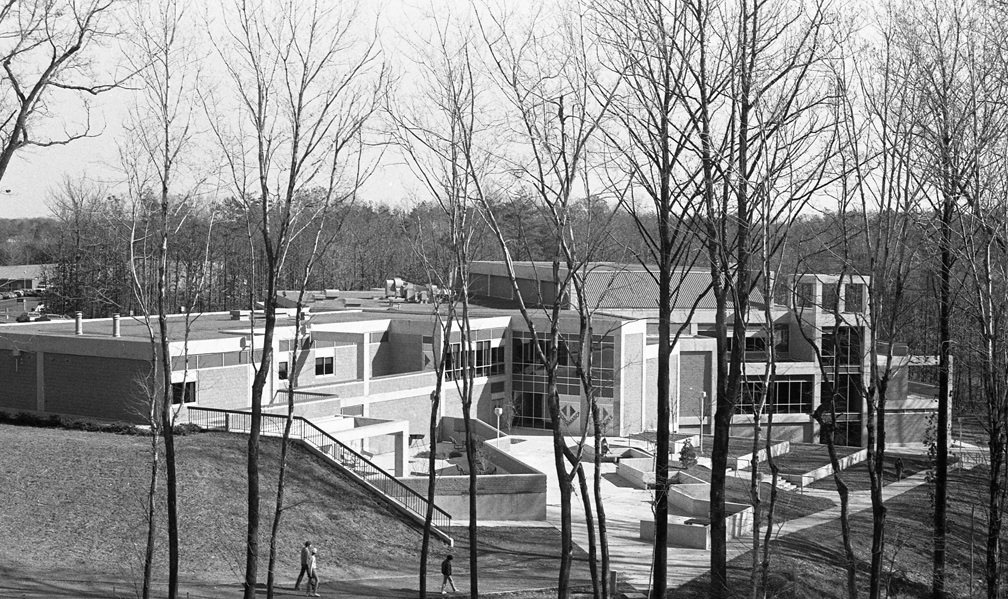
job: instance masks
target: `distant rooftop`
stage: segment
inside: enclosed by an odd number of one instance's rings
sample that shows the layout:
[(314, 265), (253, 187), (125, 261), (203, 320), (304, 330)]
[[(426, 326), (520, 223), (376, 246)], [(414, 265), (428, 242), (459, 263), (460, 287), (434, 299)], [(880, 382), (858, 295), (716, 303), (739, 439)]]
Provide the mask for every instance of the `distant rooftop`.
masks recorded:
[(30, 264), (28, 265), (22, 265), (0, 266), (0, 279), (41, 279), (44, 269), (53, 267), (56, 265), (46, 264)]

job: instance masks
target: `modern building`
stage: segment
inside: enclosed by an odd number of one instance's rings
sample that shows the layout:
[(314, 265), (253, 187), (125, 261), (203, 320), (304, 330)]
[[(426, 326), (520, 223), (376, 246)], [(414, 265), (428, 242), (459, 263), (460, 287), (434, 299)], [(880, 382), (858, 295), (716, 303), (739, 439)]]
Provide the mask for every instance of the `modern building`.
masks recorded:
[[(310, 293), (297, 369), (294, 364), (295, 322), (293, 308), (280, 309), (272, 348), (274, 356), (263, 397), (266, 412), (283, 413), (294, 374), (297, 413), (326, 423), (343, 437), (375, 453), (394, 450), (401, 460), (410, 431), (425, 432), (430, 423), (431, 394), (436, 384), (435, 366), (443, 341), (433, 309), (418, 293), (409, 301), (379, 291)], [(810, 275), (800, 278), (797, 306), (771, 305), (772, 323), (764, 323), (762, 295), (752, 293), (753, 308), (745, 340), (745, 395), (733, 419), (733, 435), (744, 435), (751, 429), (752, 397), (760, 392), (770, 345), (777, 351), (775, 437), (808, 442), (819, 440), (812, 413), (829, 389), (840, 395), (838, 441), (856, 446), (863, 442), (866, 416), (863, 388), (870, 357), (863, 350), (867, 331), (865, 278), (849, 277), (840, 283), (841, 294), (834, 299), (837, 277)], [(0, 324), (0, 409), (143, 422), (149, 413), (145, 382), (159, 376), (160, 362), (153, 359), (149, 330), (141, 317)], [(655, 279), (639, 268), (604, 263), (594, 268), (588, 298), (593, 308), (593, 374), (606, 435), (628, 435), (656, 428), (657, 327)], [(548, 428), (552, 422), (546, 403), (546, 375), (537, 359), (535, 344), (546, 344), (547, 318), (541, 309), (533, 309), (539, 336), (534, 340), (511, 295), (511, 285), (500, 263), (479, 263), (473, 266), (473, 293), (484, 306), (472, 309), (473, 350), (467, 363), (474, 365), (473, 414), (484, 422), (494, 424), (498, 407), (516, 427)], [(263, 326), (261, 314), (237, 311), (184, 316), (175, 314), (169, 319), (174, 397), (181, 411), (192, 406), (247, 410), (251, 405), (251, 384), (262, 352)], [(672, 429), (683, 432), (710, 431), (716, 347), (713, 331), (715, 309), (709, 289), (709, 274), (697, 271), (680, 274), (673, 321), (682, 334), (672, 350)], [(561, 312), (558, 381), (561, 417), (572, 435), (586, 424), (589, 413), (573, 359), (577, 349), (578, 313), (568, 305)], [(455, 326), (439, 416), (461, 416), (462, 342)], [(519, 284), (530, 306), (546, 306), (563, 296), (550, 287), (548, 269), (527, 262), (519, 266)], [(928, 412), (919, 401), (906, 415), (910, 427)], [(833, 302), (839, 303), (842, 326), (833, 327)], [(826, 375), (815, 355), (819, 347)], [(293, 306), (290, 294), (283, 294), (283, 302)]]
[[(870, 326), (867, 277), (807, 274), (797, 278), (795, 291), (779, 302), (754, 290), (749, 295), (750, 311), (744, 342), (744, 379), (742, 397), (734, 412), (732, 436), (752, 435), (754, 402), (763, 396), (771, 345), (775, 354), (774, 438), (799, 442), (821, 441), (813, 414), (824, 398), (834, 394), (836, 410), (836, 443), (859, 446), (866, 441), (867, 409), (865, 390), (872, 359), (880, 359), (867, 353)], [(672, 350), (670, 368), (672, 379), (672, 431), (711, 433), (717, 348), (715, 336), (716, 309), (709, 271), (697, 269), (673, 274), (672, 333), (680, 335)], [(651, 272), (639, 265), (592, 263), (584, 277), (584, 304), (595, 318), (627, 319), (644, 324), (647, 335), (642, 366), (646, 391), (640, 421), (645, 429), (653, 429), (657, 365), (658, 285)], [(907, 397), (908, 358), (896, 356), (894, 377), (902, 383), (894, 385), (891, 401), (895, 416), (890, 437), (895, 444), (921, 443), (927, 418), (936, 408), (935, 399), (919, 389), (910, 402)], [(565, 311), (577, 312), (577, 295), (569, 285), (564, 291), (555, 288), (550, 264), (523, 262), (515, 264), (516, 284), (527, 306), (552, 306), (559, 298)], [(473, 294), (496, 306), (511, 307), (519, 301), (502, 262), (478, 262), (472, 266)], [(770, 322), (764, 317), (769, 299)]]

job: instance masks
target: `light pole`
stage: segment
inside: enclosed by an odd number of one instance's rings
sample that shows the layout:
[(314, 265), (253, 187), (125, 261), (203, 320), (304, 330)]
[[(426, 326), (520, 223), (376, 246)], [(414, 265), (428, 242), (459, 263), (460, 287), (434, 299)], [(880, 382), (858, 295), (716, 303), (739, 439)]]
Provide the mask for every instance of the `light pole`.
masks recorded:
[(700, 400), (700, 421), (699, 450), (702, 455), (703, 447), (704, 425), (705, 406), (707, 394), (705, 391), (701, 393)]
[(500, 419), (503, 412), (502, 407), (498, 406), (494, 408), (494, 412), (496, 416), (497, 420), (497, 448), (500, 449), (500, 442), (499, 444), (500, 436)]

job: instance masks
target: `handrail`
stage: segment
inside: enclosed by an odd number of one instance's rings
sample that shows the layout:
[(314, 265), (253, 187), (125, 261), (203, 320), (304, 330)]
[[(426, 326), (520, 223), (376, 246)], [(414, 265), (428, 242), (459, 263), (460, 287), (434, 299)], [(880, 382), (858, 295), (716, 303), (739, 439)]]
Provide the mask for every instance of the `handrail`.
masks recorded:
[[(426, 519), (427, 498), (412, 489), (356, 451), (303, 417), (295, 416), (292, 423), (291, 435), (316, 448), (379, 492), (421, 517)], [(189, 422), (206, 429), (222, 429), (228, 432), (249, 432), (251, 428), (251, 412), (194, 406), (187, 409)], [(278, 425), (276, 426), (261, 426), (261, 432), (282, 434), (287, 419), (286, 415), (262, 413), (262, 425)], [(447, 536), (450, 532), (451, 516), (434, 504), (433, 525)], [(212, 418), (215, 413), (224, 418)]]

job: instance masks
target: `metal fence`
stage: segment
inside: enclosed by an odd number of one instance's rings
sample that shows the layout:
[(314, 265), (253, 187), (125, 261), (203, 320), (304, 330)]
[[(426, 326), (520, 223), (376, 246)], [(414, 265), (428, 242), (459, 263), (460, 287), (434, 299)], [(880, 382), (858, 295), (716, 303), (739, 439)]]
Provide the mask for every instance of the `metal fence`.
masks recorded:
[[(302, 417), (294, 417), (291, 423), (290, 437), (301, 440), (317, 449), (374, 490), (395, 501), (420, 517), (425, 519), (428, 503), (427, 499), (372, 462), (367, 458)], [(191, 407), (187, 410), (189, 422), (207, 430), (222, 430), (226, 432), (251, 433), (251, 413), (247, 412), (212, 408)], [(286, 416), (263, 413), (261, 423), (260, 434), (268, 436), (282, 436), (286, 425)], [(450, 534), (451, 515), (434, 505), (432, 525), (446, 536)]]

